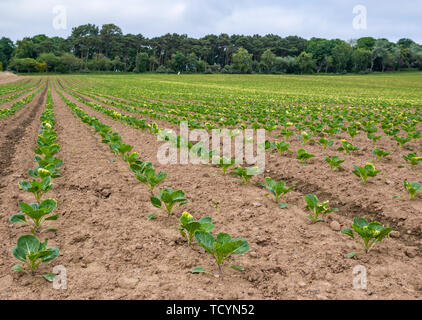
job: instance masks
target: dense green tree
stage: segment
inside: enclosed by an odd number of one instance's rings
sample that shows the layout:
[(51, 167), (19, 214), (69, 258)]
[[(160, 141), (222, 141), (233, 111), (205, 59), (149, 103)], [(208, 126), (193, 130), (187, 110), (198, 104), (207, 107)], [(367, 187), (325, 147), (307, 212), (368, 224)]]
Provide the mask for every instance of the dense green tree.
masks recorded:
[(306, 74), (313, 73), (315, 68), (315, 63), (312, 57), (312, 54), (310, 53), (306, 53), (304, 50), (297, 58), (297, 62), (298, 68), (301, 74)]
[(9, 61), (12, 58), (15, 48), (14, 44), (9, 38), (3, 37), (0, 40), (0, 62), (2, 62), (3, 68), (6, 69), (8, 65)]
[(268, 73), (271, 72), (272, 68), (273, 68), (276, 56), (271, 50), (272, 49), (267, 49), (261, 56), (261, 65), (263, 69), (263, 71)]
[(336, 72), (346, 72), (347, 70), (348, 65), (351, 60), (352, 53), (352, 49), (349, 44), (348, 44), (344, 42), (338, 44), (333, 48), (332, 53), (333, 62)]
[(46, 71), (50, 72), (54, 72), (57, 71), (57, 68), (60, 64), (61, 63), (60, 58), (52, 53), (43, 53), (38, 56), (37, 61), (42, 63), (46, 63), (46, 67), (47, 67)]
[(247, 50), (243, 48), (239, 48), (237, 52), (233, 55), (233, 68), (237, 71), (241, 73), (250, 73), (252, 70), (252, 54), (249, 54)]
[(149, 58), (148, 54), (144, 52), (139, 52), (136, 59), (136, 72), (141, 73), (147, 72), (149, 63)]

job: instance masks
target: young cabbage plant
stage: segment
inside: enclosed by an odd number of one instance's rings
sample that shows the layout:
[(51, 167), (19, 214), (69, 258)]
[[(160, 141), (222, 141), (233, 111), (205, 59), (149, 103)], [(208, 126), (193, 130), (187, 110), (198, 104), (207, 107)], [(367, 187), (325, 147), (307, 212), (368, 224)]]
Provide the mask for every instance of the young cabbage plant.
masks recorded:
[[(40, 181), (34, 180), (30, 182), (25, 181), (19, 182), (19, 187), (23, 190), (28, 192), (33, 193), (36, 200), (39, 203), (43, 195), (45, 194), (53, 188), (53, 184), (51, 182), (51, 176), (41, 169), (42, 170), (38, 170), (38, 173), (41, 174), (42, 180)], [(48, 175), (46, 176), (43, 175)]]
[(305, 145), (312, 137), (313, 136), (312, 133), (309, 133), (305, 131), (302, 131), (300, 135), (297, 135), (297, 136), (302, 143), (302, 145)]
[(422, 192), (422, 188), (420, 183), (418, 182), (413, 182), (409, 183), (406, 179), (404, 182), (404, 186), (405, 188), (408, 192), (410, 196), (410, 200), (413, 200), (417, 194)]
[(330, 140), (326, 138), (323, 137), (319, 139), (317, 143), (322, 146), (323, 146), (324, 149), (326, 149), (334, 144), (334, 141), (332, 140)]
[(282, 142), (275, 141), (273, 144), (273, 148), (277, 149), (281, 155), (285, 152), (291, 153), (293, 152), (289, 150), (290, 146), (290, 144), (289, 143), (284, 141)]
[(34, 225), (32, 232), (34, 233), (38, 232), (45, 221), (53, 221), (58, 219), (59, 213), (48, 217), (46, 216), (51, 213), (57, 208), (57, 204), (56, 200), (52, 199), (47, 199), (39, 204), (36, 203), (28, 204), (24, 202), (20, 202), (19, 204), (21, 211), (20, 213), (13, 215), (9, 218), (9, 222), (14, 223), (22, 223), (29, 224), (27, 217), (31, 219)]
[(265, 183), (259, 182), (259, 186), (260, 185), (264, 187), (275, 196), (275, 202), (279, 204), (280, 196), (281, 196), (286, 194), (295, 188), (295, 186), (287, 187), (285, 182), (282, 181), (278, 181), (278, 182), (274, 180), (270, 177), (266, 177), (265, 179)]
[[(13, 249), (13, 256), (17, 259), (26, 264), (27, 268), (29, 269), (29, 273), (22, 265), (18, 264), (13, 266), (12, 270), (18, 272), (24, 272), (28, 274), (34, 275), (40, 263), (47, 262), (51, 261), (55, 259), (59, 256), (59, 249), (55, 247), (47, 249), (48, 239), (46, 239), (41, 243), (35, 236), (31, 235), (24, 235), (19, 238), (17, 244)], [(55, 275), (50, 273), (42, 275), (44, 278), (50, 282), (54, 280)]]
[(350, 126), (346, 128), (346, 131), (352, 139), (358, 134), (359, 134), (359, 131), (358, 131), (356, 126)]
[(339, 210), (335, 208), (330, 210), (329, 206), (329, 201), (327, 201), (320, 203), (316, 195), (312, 194), (309, 194), (305, 196), (305, 200), (307, 204), (306, 208), (312, 212), (312, 214), (307, 216), (307, 218), (311, 220), (314, 223), (321, 221), (320, 216)]
[(181, 225), (175, 229), (179, 230), (182, 236), (187, 239), (189, 245), (191, 244), (194, 237), (195, 233), (200, 231), (210, 233), (214, 229), (214, 225), (211, 217), (204, 217), (196, 221), (190, 213), (184, 212), (181, 217), (180, 220)]
[(400, 148), (404, 148), (404, 145), (412, 140), (411, 139), (410, 137), (404, 137), (394, 136), (395, 141), (396, 139), (397, 144)]
[(286, 141), (288, 141), (290, 137), (294, 134), (294, 131), (293, 131), (286, 129), (281, 129), (280, 133), (280, 137), (284, 136)]
[(341, 165), (341, 164), (345, 162), (345, 160), (341, 160), (339, 157), (335, 156), (331, 157), (327, 156), (325, 156), (325, 161), (330, 165), (330, 169), (333, 170), (336, 168), (340, 171), (344, 170), (343, 169)]
[(378, 161), (379, 161), (383, 158), (391, 154), (391, 152), (385, 151), (378, 148), (375, 148), (372, 152), (372, 154), (376, 156)]
[(222, 268), (224, 261), (234, 254), (243, 254), (249, 251), (250, 247), (248, 241), (244, 239), (240, 238), (231, 239), (231, 236), (225, 233), (219, 233), (216, 238), (211, 234), (203, 231), (195, 232), (195, 237), (199, 245), (204, 248), (206, 252), (212, 255), (217, 264), (219, 273), (221, 278), (223, 278), (223, 268)]
[(156, 186), (163, 181), (167, 177), (167, 173), (160, 172), (157, 174), (153, 168), (149, 167), (144, 170), (144, 172), (138, 172), (134, 175), (139, 181), (149, 186), (151, 192), (153, 192)]
[(340, 142), (342, 146), (339, 149), (338, 147), (338, 151), (342, 151), (346, 154), (347, 154), (352, 151), (356, 151), (361, 149), (345, 140), (341, 140), (341, 142)]
[(300, 149), (297, 151), (297, 155), (296, 159), (300, 160), (302, 164), (302, 165), (306, 165), (306, 161), (311, 158), (315, 157), (314, 155), (309, 153), (304, 149)]
[(232, 175), (233, 176), (238, 177), (242, 179), (245, 185), (248, 185), (251, 178), (256, 175), (260, 172), (259, 168), (255, 166), (246, 168), (246, 169), (240, 166), (239, 166), (233, 170)]
[[(374, 246), (377, 242), (382, 242), (384, 238), (389, 236), (393, 229), (391, 228), (386, 228), (378, 222), (373, 222), (369, 223), (366, 219), (362, 218), (355, 218), (352, 226), (353, 230), (348, 228), (342, 230), (341, 233), (345, 234), (349, 236), (356, 241), (359, 245), (363, 247), (366, 253), (369, 253)], [(360, 237), (362, 241), (360, 241), (355, 235), (353, 231), (355, 231)]]
[(365, 183), (369, 177), (376, 177), (380, 171), (375, 169), (375, 166), (371, 163), (368, 162), (364, 167), (361, 167), (354, 165), (354, 170), (352, 171), (355, 175), (361, 179), (360, 183)]
[(218, 167), (222, 168), (223, 174), (224, 175), (226, 175), (228, 169), (236, 164), (236, 159), (229, 159), (223, 156), (219, 158), (219, 161), (217, 165)]
[(383, 137), (381, 136), (376, 136), (375, 134), (369, 133), (367, 135), (368, 139), (372, 140), (372, 141), (374, 144), (375, 145), (377, 141), (381, 139)]
[(156, 196), (151, 197), (150, 200), (154, 207), (158, 208), (162, 208), (164, 203), (164, 205), (166, 210), (169, 216), (171, 215), (172, 211), (173, 208), (175, 204), (179, 203), (179, 207), (189, 202), (185, 197), (185, 195), (184, 191), (180, 190), (174, 190), (170, 188), (167, 188), (165, 189), (160, 190), (159, 194)]
[(420, 162), (422, 162), (422, 157), (418, 157), (417, 154), (418, 153), (409, 153), (408, 155), (404, 155), (402, 156), (405, 161), (409, 163), (410, 163), (411, 168), (412, 168), (418, 164)]

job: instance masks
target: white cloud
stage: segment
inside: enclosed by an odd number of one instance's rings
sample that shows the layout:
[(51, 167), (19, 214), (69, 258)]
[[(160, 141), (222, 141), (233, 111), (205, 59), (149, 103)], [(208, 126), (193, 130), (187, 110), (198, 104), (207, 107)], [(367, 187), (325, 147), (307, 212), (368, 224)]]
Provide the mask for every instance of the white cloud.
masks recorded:
[[(121, 27), (124, 33), (141, 33), (149, 37), (157, 36), (167, 33), (183, 33), (197, 37), (212, 33), (245, 34), (261, 34), (298, 35), (306, 38), (319, 37), (348, 39), (363, 36), (385, 37), (394, 41), (402, 37), (410, 37), (422, 44), (422, 18), (422, 1), (403, 0), (399, 2), (392, 0), (386, 0), (381, 3), (375, 0), (345, 0), (341, 1), (323, 0), (317, 2), (309, 0), (296, 1), (292, 0), (157, 0), (153, 2), (145, 0), (123, 0), (117, 1), (105, 0), (0, 0), (0, 36), (7, 36), (15, 40), (42, 33), (52, 36), (56, 35), (65, 37), (69, 35), (72, 27), (87, 23), (93, 23), (100, 26), (106, 23), (114, 23)], [(365, 32), (353, 30), (352, 25), (353, 16), (352, 9), (356, 4), (362, 4), (368, 7), (368, 28)], [(52, 26), (53, 15), (52, 8), (57, 5), (65, 5), (68, 11), (68, 30), (55, 30)]]

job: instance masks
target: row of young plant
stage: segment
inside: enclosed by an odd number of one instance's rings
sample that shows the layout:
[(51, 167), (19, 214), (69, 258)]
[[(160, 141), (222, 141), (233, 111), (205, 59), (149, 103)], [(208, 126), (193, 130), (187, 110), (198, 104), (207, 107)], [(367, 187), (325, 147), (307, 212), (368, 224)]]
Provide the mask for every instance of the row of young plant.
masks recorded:
[(0, 119), (9, 117), (10, 116), (15, 114), (18, 110), (27, 105), (31, 102), (34, 98), (44, 87), (44, 85), (42, 85), (35, 91), (34, 92), (23, 99), (13, 104), (10, 108), (0, 109)]
[[(328, 202), (324, 202), (320, 204), (316, 196), (312, 194), (305, 196), (307, 207), (313, 213), (308, 216), (314, 223), (319, 221), (320, 214), (325, 214), (332, 211), (327, 207)], [(366, 182), (367, 178), (376, 176), (379, 173), (370, 162), (363, 167), (355, 166), (353, 173), (361, 178), (361, 182)], [(240, 177), (247, 184), (252, 177), (257, 174), (258, 168), (254, 167), (247, 168), (243, 168), (239, 166), (231, 173), (234, 176)], [(292, 189), (285, 187), (285, 182), (279, 182), (267, 180), (266, 188), (273, 193), (277, 192), (286, 193)], [(413, 199), (417, 193), (421, 192), (422, 188), (418, 182), (414, 182), (410, 183), (404, 180), (404, 185), (409, 194), (411, 199)], [(264, 147), (268, 149), (272, 148), (277, 149), (280, 153), (288, 151), (289, 146), (287, 142), (275, 142), (272, 144), (267, 140)], [(218, 166), (223, 167), (223, 173), (225, 173), (229, 167), (233, 166), (237, 161), (234, 159), (227, 159), (223, 157), (219, 160)], [(344, 140), (343, 139), (342, 145), (338, 150), (347, 153), (360, 149)], [(307, 159), (314, 157), (303, 149), (299, 149), (297, 157), (301, 162), (305, 164)], [(339, 166), (343, 161), (335, 157), (331, 158), (327, 156), (326, 161), (331, 165), (336, 164)], [(304, 145), (310, 137), (305, 134), (301, 134), (302, 142)], [(191, 150), (194, 147), (189, 142), (185, 142)], [(288, 205), (283, 203), (279, 207), (284, 208)], [(179, 147), (180, 144), (180, 140), (175, 141)], [(376, 153), (377, 147), (374, 152), (378, 157), (380, 152)], [(361, 218), (360, 222), (365, 221), (365, 219)], [(81, 98), (82, 102), (86, 102), (87, 101)], [(331, 145), (329, 141), (325, 145)], [(208, 155), (207, 149), (204, 155)], [(282, 194), (277, 194), (276, 197), (277, 198)], [(383, 241), (380, 237), (377, 241)], [(319, 141), (323, 144), (326, 141)], [(235, 137), (235, 132), (231, 134)], [(376, 224), (381, 226), (377, 221)], [(206, 150), (201, 150), (199, 151), (203, 152)], [(160, 202), (156, 201), (157, 205)]]
[[(59, 218), (59, 213), (53, 214), (57, 207), (57, 201), (52, 198), (47, 198), (46, 194), (53, 189), (53, 180), (61, 176), (58, 169), (62, 164), (62, 160), (55, 156), (60, 151), (60, 147), (56, 142), (58, 137), (54, 128), (56, 123), (54, 115), (53, 103), (51, 93), (51, 87), (48, 91), (45, 109), (40, 118), (41, 122), (37, 137), (34, 160), (37, 164), (35, 168), (28, 171), (28, 175), (33, 179), (30, 181), (23, 181), (19, 182), (19, 188), (33, 195), (35, 201), (33, 203), (19, 202), (20, 212), (11, 216), (8, 222), (15, 223), (21, 223), (28, 226), (32, 234), (23, 235), (18, 239), (17, 244), (13, 249), (13, 256), (25, 264), (17, 264), (11, 269), (14, 271), (35, 275), (37, 269), (40, 264), (54, 260), (59, 256), (59, 249), (56, 247), (48, 248), (48, 240), (46, 237), (42, 243), (37, 236), (46, 231), (55, 231), (58, 229), (50, 228), (44, 228), (45, 222), (54, 221)], [(53, 273), (47, 273), (42, 276), (49, 281), (53, 281), (55, 276)]]
[[(362, 241), (358, 240), (351, 229), (345, 229), (342, 232), (352, 237), (368, 252), (377, 242), (381, 242), (393, 229), (387, 228), (377, 222), (370, 223), (363, 218), (356, 218), (352, 227), (355, 232), (361, 237)], [(181, 218), (181, 225), (179, 229), (186, 238), (191, 242), (194, 236), (202, 247), (208, 252), (212, 254), (218, 263), (219, 259), (205, 244), (208, 243), (213, 243), (212, 237), (204, 236), (202, 229), (206, 230), (211, 227), (212, 220), (209, 216), (197, 221), (186, 211)], [(326, 214), (338, 210), (336, 209), (329, 209), (329, 201), (320, 202), (315, 194), (310, 194), (305, 196), (305, 201), (307, 204), (307, 209), (311, 212), (307, 217), (314, 223), (321, 221), (321, 217)], [(154, 196), (150, 199), (153, 205), (160, 208), (164, 205), (170, 215), (174, 204), (179, 201), (182, 205), (186, 200), (183, 194), (179, 194), (172, 199), (172, 195), (162, 190), (158, 196)], [(284, 181), (275, 181), (270, 178), (266, 178), (265, 183), (259, 183), (268, 189), (275, 197), (275, 201), (284, 209), (288, 205), (283, 203), (279, 204), (280, 196), (285, 195), (295, 187), (287, 187)], [(239, 166), (233, 170), (232, 175), (241, 178), (245, 184), (248, 184), (251, 178), (256, 175), (259, 170), (257, 167), (244, 168)], [(138, 180), (149, 185), (152, 192), (157, 183), (161, 182), (164, 178), (161, 172), (157, 175), (152, 170), (151, 172), (139, 177)], [(216, 165), (222, 168), (224, 174), (226, 174), (227, 170), (236, 163), (236, 159), (229, 159), (221, 157)], [(186, 142), (180, 141), (180, 136), (179, 140), (175, 140), (175, 145), (179, 146), (184, 144), (191, 148), (195, 147)], [(205, 272), (204, 268), (198, 267), (193, 270), (194, 273)], [(344, 150), (349, 151), (348, 144), (343, 144)], [(199, 150), (204, 153), (208, 156), (208, 150)], [(302, 161), (306, 160), (306, 156), (298, 158)], [(221, 275), (221, 264), (218, 264)], [(242, 268), (237, 266), (231, 266), (234, 268)], [(188, 221), (193, 225), (189, 227)], [(352, 257), (354, 253), (348, 255)], [(168, 200), (163, 202), (162, 199)], [(270, 143), (267, 140), (266, 144)]]
[[(112, 127), (102, 123), (95, 117), (90, 116), (70, 101), (59, 91), (57, 91), (62, 99), (83, 122), (91, 126), (102, 138), (102, 142), (108, 145), (112, 153), (120, 156), (126, 162), (138, 181), (148, 186), (151, 193), (150, 201), (153, 206), (164, 210), (169, 217), (173, 214), (173, 210), (176, 204), (181, 206), (189, 202), (186, 198), (184, 190), (174, 190), (170, 188), (161, 189), (156, 195), (154, 192), (155, 188), (166, 179), (167, 173), (161, 172), (156, 172), (151, 162), (140, 160), (138, 153), (132, 152), (133, 146), (124, 143), (118, 133), (111, 131)], [(242, 254), (249, 251), (249, 244), (247, 240), (240, 238), (236, 238), (232, 239), (231, 236), (225, 233), (219, 233), (215, 238), (211, 233), (214, 228), (211, 217), (204, 217), (196, 221), (189, 213), (184, 212), (180, 219), (181, 225), (177, 228), (191, 245), (194, 236), (199, 245), (215, 259), (221, 277), (223, 277), (223, 271), (222, 266), (224, 261), (234, 254)], [(205, 271), (203, 268), (197, 268), (192, 271), (195, 273)], [(147, 219), (152, 219), (157, 218), (157, 215), (150, 215)], [(233, 265), (232, 268), (242, 271), (241, 267)]]
[(13, 93), (25, 89), (29, 87), (33, 87), (36, 82), (35, 78), (28, 80), (23, 80), (15, 82), (4, 84), (0, 86), (0, 96), (2, 96)]
[[(140, 113), (176, 124), (182, 120), (187, 122), (191, 128), (202, 128), (215, 129), (223, 127), (235, 127), (239, 124), (241, 129), (249, 127), (255, 129), (263, 128), (270, 132), (281, 126), (281, 135), (292, 135), (295, 131), (288, 127), (294, 127), (300, 134), (304, 133), (310, 136), (316, 136), (322, 133), (332, 136), (343, 131), (350, 135), (352, 139), (361, 131), (366, 132), (368, 139), (374, 142), (378, 141), (382, 136), (376, 135), (378, 129), (377, 125), (380, 124), (386, 136), (392, 137), (401, 147), (411, 140), (422, 137), (422, 133), (416, 131), (416, 124), (421, 121), (420, 108), (415, 107), (415, 113), (409, 107), (396, 108), (389, 106), (385, 108), (369, 108), (358, 106), (328, 106), (323, 110), (319, 106), (282, 106), (278, 109), (267, 107), (263, 108), (247, 107), (242, 111), (242, 107), (237, 105), (224, 107), (224, 113), (218, 111), (218, 106), (201, 104), (194, 106), (184, 103), (146, 102), (142, 103), (130, 101), (120, 102), (114, 100), (110, 102), (101, 100), (91, 94), (90, 97), (104, 103), (133, 112)], [(405, 132), (409, 136), (399, 136), (401, 131)], [(97, 96), (108, 97), (103, 94), (95, 92)], [(89, 95), (86, 89), (79, 91)], [(130, 108), (125, 106), (130, 104)], [(209, 116), (214, 113), (214, 117)], [(88, 91), (92, 93), (93, 89)], [(166, 107), (162, 107), (164, 103)]]
[[(376, 177), (381, 171), (376, 169), (373, 163), (368, 162), (363, 166), (352, 165), (355, 169), (351, 172), (360, 179), (360, 183), (364, 183), (371, 177)], [(271, 143), (267, 140), (264, 145), (265, 150), (277, 150), (281, 155), (285, 153), (293, 153), (290, 149), (290, 145), (287, 141), (278, 142), (278, 141)], [(419, 182), (409, 182), (404, 179), (404, 186), (410, 196), (411, 200), (413, 200), (416, 194), (422, 192), (422, 188)], [(331, 170), (336, 170), (341, 171), (345, 169), (340, 165), (346, 161), (337, 156), (331, 156), (325, 155), (325, 160), (329, 165)], [(409, 153), (408, 155), (404, 155), (403, 159), (410, 164), (410, 168), (413, 169), (418, 163), (422, 163), (422, 157), (420, 157), (415, 153)], [(307, 160), (316, 156), (302, 148), (297, 151), (296, 159), (300, 160), (301, 164), (305, 166)], [(360, 149), (345, 140), (340, 141), (342, 146), (337, 151), (342, 151), (346, 154)], [(392, 153), (375, 147), (372, 153), (376, 157), (378, 161)], [(333, 144), (333, 141), (329, 141), (325, 138), (321, 138), (319, 143), (324, 145), (324, 148)]]
[[(91, 98), (129, 112), (141, 113), (156, 119), (168, 121), (177, 124), (179, 120), (174, 121), (170, 116), (158, 116), (153, 112), (142, 112), (135, 107), (128, 107), (116, 101), (109, 102), (99, 99), (94, 96), (88, 94)], [(271, 144), (268, 140), (265, 144), (265, 149), (274, 149), (278, 150), (280, 154), (293, 152), (289, 150), (290, 146), (288, 142), (290, 136), (295, 133), (286, 127), (281, 132), (281, 136), (284, 136), (286, 141), (276, 141)], [(394, 138), (402, 149), (405, 144), (411, 140), (417, 140), (422, 137), (422, 133), (416, 131), (416, 122), (402, 126), (408, 134), (408, 137), (399, 137), (395, 135)], [(354, 165), (353, 173), (360, 178), (363, 183), (370, 177), (374, 177), (381, 171), (377, 171), (372, 163), (368, 162), (363, 166)], [(363, 129), (367, 134), (368, 138), (372, 140), (375, 144), (381, 137), (374, 134), (377, 130), (372, 122), (365, 122)], [(341, 146), (337, 151), (342, 151), (347, 154), (361, 149), (344, 139), (340, 141)], [(325, 155), (325, 161), (329, 164), (331, 169), (336, 168), (342, 171), (341, 163), (345, 162), (337, 156), (330, 157)], [(410, 164), (412, 169), (417, 163), (422, 162), (422, 157), (418, 156), (416, 152), (412, 152), (407, 155), (403, 155), (403, 159)], [(307, 160), (316, 156), (301, 147), (297, 152), (296, 158), (302, 162), (305, 166)], [(412, 193), (416, 187), (417, 193), (421, 190), (419, 182), (413, 182), (409, 183), (405, 180), (404, 185), (413, 199)], [(310, 141), (315, 142), (312, 138), (313, 134), (303, 130), (300, 135), (296, 135), (304, 145)], [(322, 136), (316, 143), (326, 149), (334, 144), (334, 141)], [(372, 153), (378, 160), (392, 153), (375, 147)], [(351, 126), (342, 129), (350, 135), (352, 139), (359, 133), (358, 126)], [(68, 92), (85, 104), (96, 105), (95, 103), (89, 102), (72, 92)], [(239, 130), (228, 131), (233, 138), (240, 133)], [(393, 129), (387, 134), (392, 135), (398, 133), (399, 129)], [(333, 134), (338, 133), (336, 130), (330, 133)], [(318, 134), (321, 135), (321, 129)], [(410, 190), (408, 186), (411, 186)]]
[(41, 84), (41, 79), (38, 83), (33, 86), (31, 86), (27, 88), (21, 88), (16, 92), (13, 94), (7, 97), (3, 98), (0, 97), (0, 105), (7, 102), (12, 101), (29, 92), (37, 89)]

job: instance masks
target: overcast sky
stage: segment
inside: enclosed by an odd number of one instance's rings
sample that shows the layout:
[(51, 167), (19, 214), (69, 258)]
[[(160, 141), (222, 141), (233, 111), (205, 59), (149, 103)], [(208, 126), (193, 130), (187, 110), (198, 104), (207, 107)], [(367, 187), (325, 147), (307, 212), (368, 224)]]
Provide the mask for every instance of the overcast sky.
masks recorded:
[[(365, 36), (382, 37), (394, 41), (406, 37), (422, 44), (422, 0), (296, 0), (118, 0), (0, 0), (0, 37), (6, 36), (15, 41), (24, 37), (39, 34), (67, 37), (73, 27), (88, 23), (93, 23), (99, 26), (111, 22), (122, 28), (123, 33), (142, 34), (148, 37), (158, 36), (168, 33), (182, 33), (194, 37), (200, 37), (210, 33), (215, 34), (225, 33), (232, 34), (277, 34), (281, 36), (296, 35), (307, 38), (316, 37), (350, 39)], [(354, 18), (363, 12), (353, 13), (353, 8), (358, 5), (364, 5), (367, 12), (366, 29), (357, 29), (353, 27)], [(62, 8), (66, 8), (66, 29), (53, 28), (53, 20), (59, 26), (63, 27)]]

